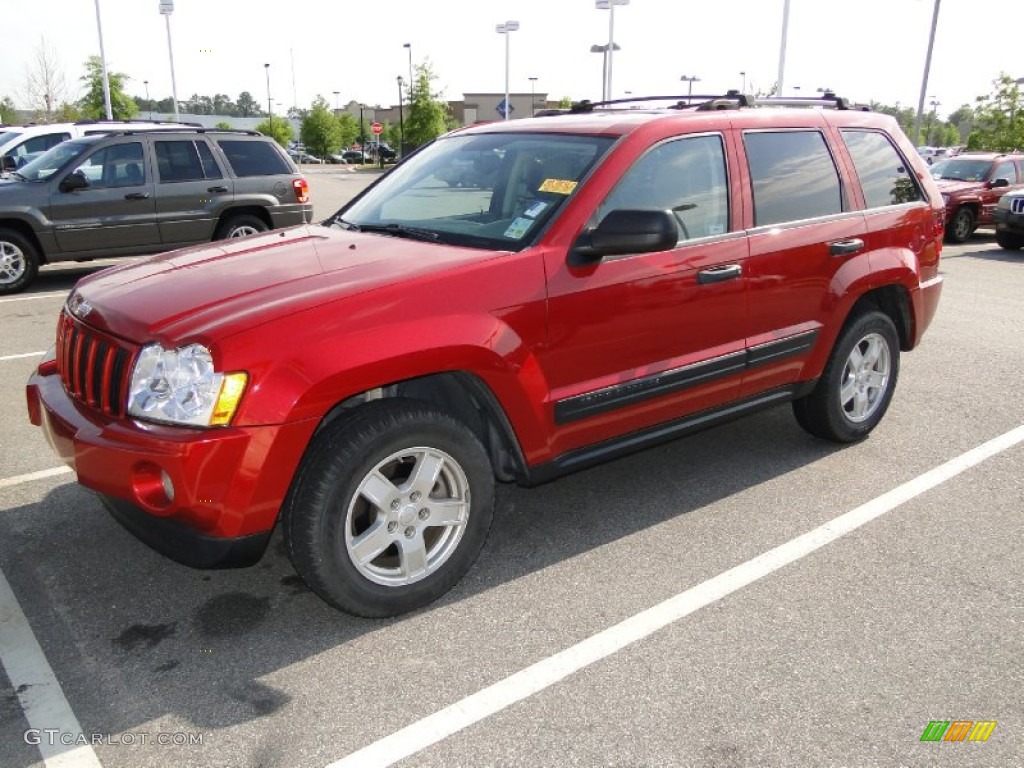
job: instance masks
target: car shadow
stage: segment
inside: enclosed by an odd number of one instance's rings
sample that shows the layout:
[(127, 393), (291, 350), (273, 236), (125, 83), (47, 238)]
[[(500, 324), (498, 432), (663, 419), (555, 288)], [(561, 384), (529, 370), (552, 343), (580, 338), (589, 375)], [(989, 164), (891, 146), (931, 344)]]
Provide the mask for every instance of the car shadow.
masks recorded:
[[(468, 576), (432, 607), (387, 621), (359, 619), (334, 610), (311, 593), (289, 564), (279, 531), (258, 566), (234, 571), (196, 571), (172, 562), (146, 548), (114, 522), (91, 492), (72, 482), (52, 489), (41, 502), (11, 509), (0, 516), (0, 563), (86, 731), (112, 733), (132, 731), (171, 715), (204, 731), (232, 726), (275, 714), (291, 701), (288, 691), (263, 681), (265, 677), (311, 657), (406, 622), (410, 631), (435, 612), (661, 523), (705, 507), (840, 451), (836, 445), (807, 437), (795, 424), (788, 407), (779, 407), (686, 439), (659, 446), (533, 489), (502, 485), (489, 541)], [(346, 670), (335, 670), (339, 686), (345, 685)]]

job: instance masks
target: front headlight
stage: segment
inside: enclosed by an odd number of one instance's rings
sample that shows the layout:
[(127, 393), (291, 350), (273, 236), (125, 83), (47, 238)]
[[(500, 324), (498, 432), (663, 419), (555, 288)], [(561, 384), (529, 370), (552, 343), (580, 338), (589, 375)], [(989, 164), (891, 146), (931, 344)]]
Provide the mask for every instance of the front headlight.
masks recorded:
[(128, 408), (129, 415), (145, 420), (193, 426), (221, 426), (229, 424), (236, 410), (247, 383), (247, 373), (219, 373), (215, 371), (211, 353), (203, 345), (193, 344), (176, 349), (164, 349), (160, 344), (149, 344), (142, 349), (134, 366), (130, 386)]

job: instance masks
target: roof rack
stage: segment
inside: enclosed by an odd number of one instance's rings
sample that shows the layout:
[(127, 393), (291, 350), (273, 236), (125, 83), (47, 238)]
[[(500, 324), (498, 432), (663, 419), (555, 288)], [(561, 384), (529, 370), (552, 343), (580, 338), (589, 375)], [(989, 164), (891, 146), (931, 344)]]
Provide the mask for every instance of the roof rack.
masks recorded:
[(535, 116), (550, 116), (564, 114), (581, 114), (594, 112), (597, 108), (633, 104), (670, 101), (675, 103), (662, 108), (685, 110), (706, 111), (758, 107), (784, 106), (795, 107), (819, 107), (846, 110), (871, 111), (869, 106), (852, 102), (831, 92), (825, 92), (819, 97), (758, 97), (731, 89), (723, 95), (678, 95), (650, 96), (597, 101), (584, 100), (573, 103), (569, 109), (548, 109), (538, 111)]
[(100, 134), (92, 134), (96, 136), (104, 137), (128, 135), (145, 135), (186, 132), (193, 133), (221, 133), (260, 136), (264, 135), (256, 131), (245, 129), (221, 129), (213, 127), (209, 128), (196, 124), (182, 124), (182, 127), (171, 127), (151, 129), (136, 129), (128, 128), (110, 131)]
[(73, 125), (113, 125), (136, 124), (142, 123), (149, 124), (170, 124), (191, 127), (202, 127), (202, 123), (192, 122), (185, 122), (149, 119), (90, 119), (74, 121)]

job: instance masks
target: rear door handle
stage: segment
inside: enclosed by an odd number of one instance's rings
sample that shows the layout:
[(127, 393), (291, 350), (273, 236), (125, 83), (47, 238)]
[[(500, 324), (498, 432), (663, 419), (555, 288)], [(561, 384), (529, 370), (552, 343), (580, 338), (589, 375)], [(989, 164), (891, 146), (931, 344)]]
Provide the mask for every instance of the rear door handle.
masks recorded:
[(221, 186), (215, 186), (208, 188), (208, 192), (213, 193), (223, 193), (228, 191), (227, 187)]
[(734, 264), (718, 266), (703, 270), (697, 271), (697, 283), (702, 285), (730, 280), (740, 277), (742, 273), (742, 265)]
[(149, 193), (144, 193), (138, 192), (136, 193), (130, 193), (125, 195), (123, 199), (130, 200), (143, 200), (149, 198)]
[(840, 256), (853, 254), (861, 251), (864, 247), (864, 241), (858, 238), (852, 238), (833, 242), (829, 244), (829, 251), (831, 256)]

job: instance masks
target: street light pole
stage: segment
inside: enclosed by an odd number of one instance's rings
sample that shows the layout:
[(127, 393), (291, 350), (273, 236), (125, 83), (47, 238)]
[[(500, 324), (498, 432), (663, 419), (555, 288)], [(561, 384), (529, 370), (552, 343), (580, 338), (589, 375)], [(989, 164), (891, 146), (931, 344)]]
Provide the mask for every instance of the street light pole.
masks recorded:
[(170, 16), (173, 11), (173, 0), (159, 0), (159, 12), (165, 17), (168, 45), (169, 58), (172, 84), (172, 96), (174, 107), (175, 121), (180, 121), (179, 106), (177, 96), (175, 72), (170, 25)]
[(691, 76), (683, 75), (679, 80), (688, 82), (688, 88), (687, 103), (689, 103), (692, 96), (692, 88), (694, 82), (699, 82), (700, 78), (695, 76)]
[(536, 108), (535, 99), (535, 84), (538, 78), (534, 76), (528, 78), (531, 83), (531, 116), (535, 115)]
[(273, 118), (271, 98), (270, 94), (269, 75), (269, 63), (265, 63), (267, 95), (268, 105), (268, 117), (271, 133), (273, 130)]
[(409, 80), (408, 82), (409, 86), (410, 102), (411, 100), (411, 94), (414, 84), (412, 58), (412, 50), (411, 43), (404, 43), (402, 46), (408, 50), (409, 76)]
[(336, 115), (340, 113), (339, 99), (340, 91), (333, 91), (334, 96), (335, 94), (336, 100), (336, 107), (335, 111)]
[(359, 104), (360, 116), (359, 132), (360, 140), (360, 147), (363, 154), (363, 158), (365, 162), (365, 144), (364, 121), (364, 116), (363, 114), (365, 105), (361, 103)]
[(920, 141), (920, 127), (928, 83), (931, 62), (936, 32), (941, 0), (935, 0), (931, 27), (922, 82), (920, 92), (918, 107), (915, 120), (913, 142), (916, 146)]
[(742, 78), (742, 88), (741, 93), (745, 94), (747, 86), (746, 83), (746, 72), (741, 70), (740, 74)]
[[(403, 79), (400, 75), (396, 77), (399, 93), (399, 106), (400, 128), (400, 152), (404, 158), (404, 133), (403, 98), (402, 91), (403, 83)], [(378, 137), (378, 151), (381, 161), (381, 166), (383, 166), (383, 156), (380, 150), (380, 140)]]
[(783, 96), (785, 64), (790, 4), (790, 0), (784, 0), (783, 15), (783, 22), (781, 38), (776, 91), (777, 96)]
[(99, 40), (102, 77), (102, 84), (104, 97), (106, 120), (113, 120), (108, 74), (105, 57), (102, 29), (99, 0), (95, 0), (95, 5)]
[(933, 128), (936, 116), (937, 108), (941, 103), (937, 100), (935, 96), (932, 96), (930, 103), (932, 109), (925, 138), (925, 145), (931, 145), (931, 131)]
[(505, 96), (503, 114), (503, 120), (508, 120), (510, 109), (509, 75), (510, 67), (510, 54), (509, 37), (510, 33), (519, 30), (519, 21), (510, 20), (496, 26), (496, 31), (505, 36)]
[(613, 52), (617, 49), (614, 43), (614, 16), (615, 6), (620, 5), (628, 5), (631, 0), (595, 0), (595, 8), (602, 10), (609, 10), (610, 14), (609, 21), (609, 36), (607, 54), (606, 81), (603, 91), (607, 94), (602, 98), (609, 99), (613, 99)]
[(145, 88), (147, 104), (149, 118), (151, 121), (153, 116), (152, 105), (150, 99), (148, 85), (148, 80), (144, 80), (144, 84)]

